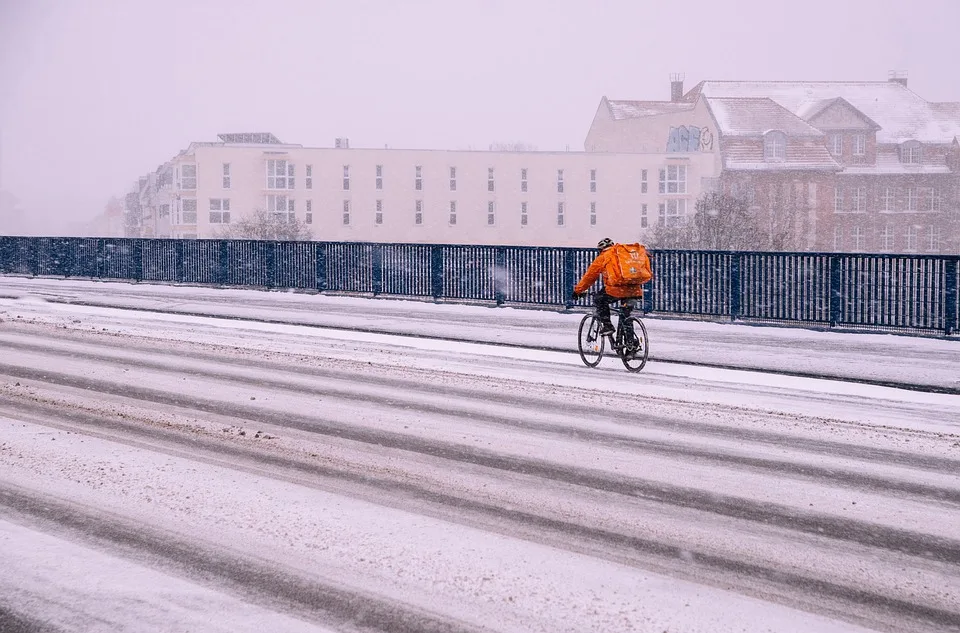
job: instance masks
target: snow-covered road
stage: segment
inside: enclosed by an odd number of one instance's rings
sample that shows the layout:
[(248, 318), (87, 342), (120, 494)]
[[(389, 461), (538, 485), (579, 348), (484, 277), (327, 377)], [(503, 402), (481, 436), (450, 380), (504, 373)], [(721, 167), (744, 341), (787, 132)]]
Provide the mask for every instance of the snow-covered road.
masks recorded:
[[(578, 316), (301, 295), (0, 278), (0, 392), (0, 621), (39, 631), (671, 631), (960, 631), (960, 395), (659, 362), (632, 376), (611, 358), (592, 371), (558, 341), (572, 341)], [(758, 340), (737, 356), (744, 364), (791, 372), (816, 359), (838, 375), (946, 389), (958, 380), (960, 345), (952, 341), (748, 328)], [(745, 337), (734, 326), (649, 322), (654, 351), (697, 362), (707, 339), (742, 348)], [(324, 319), (363, 325), (367, 332), (331, 329)], [(189, 315), (116, 308), (165, 309), (189, 304)], [(507, 343), (512, 346), (450, 342), (443, 337)]]

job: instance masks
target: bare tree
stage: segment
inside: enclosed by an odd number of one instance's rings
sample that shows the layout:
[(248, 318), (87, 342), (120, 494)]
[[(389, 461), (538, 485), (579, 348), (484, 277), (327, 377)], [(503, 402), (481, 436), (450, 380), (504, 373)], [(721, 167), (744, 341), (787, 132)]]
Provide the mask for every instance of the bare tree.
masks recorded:
[(309, 228), (292, 214), (267, 212), (262, 209), (258, 209), (251, 213), (230, 224), (222, 225), (221, 229), (217, 232), (217, 236), (222, 239), (243, 239), (285, 241), (308, 241), (312, 239), (312, 234)]
[(761, 231), (747, 201), (741, 198), (719, 193), (705, 193), (695, 202), (695, 214), (686, 224), (678, 226), (658, 225), (650, 240), (652, 248), (661, 249), (747, 250), (757, 250), (771, 247), (767, 233)]
[(524, 152), (537, 151), (537, 146), (527, 143), (517, 141), (519, 142), (500, 142), (494, 143), (489, 146), (489, 151), (506, 152)]

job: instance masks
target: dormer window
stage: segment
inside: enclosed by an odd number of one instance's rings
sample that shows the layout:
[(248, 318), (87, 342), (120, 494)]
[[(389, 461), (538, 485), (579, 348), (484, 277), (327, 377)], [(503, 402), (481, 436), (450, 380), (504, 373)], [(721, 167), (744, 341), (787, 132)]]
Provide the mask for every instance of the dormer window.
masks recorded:
[(904, 164), (920, 164), (921, 160), (921, 147), (919, 141), (908, 141), (901, 144), (900, 149), (900, 161)]
[(764, 158), (768, 161), (785, 161), (786, 136), (783, 132), (777, 131), (769, 131), (764, 136)]

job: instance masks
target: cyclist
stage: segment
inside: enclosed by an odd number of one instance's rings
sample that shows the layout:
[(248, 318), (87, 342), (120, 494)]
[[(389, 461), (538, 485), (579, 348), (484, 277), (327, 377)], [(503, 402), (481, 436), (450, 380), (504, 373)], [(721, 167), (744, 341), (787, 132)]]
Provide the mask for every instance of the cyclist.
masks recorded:
[[(611, 322), (610, 309), (611, 303), (627, 299), (635, 299), (643, 296), (642, 284), (635, 282), (624, 282), (619, 272), (619, 265), (614, 247), (615, 243), (609, 238), (603, 238), (597, 245), (599, 253), (578, 283), (574, 286), (573, 295), (575, 299), (581, 297), (602, 276), (603, 288), (593, 296), (597, 312), (602, 325), (600, 336), (612, 334), (615, 330)], [(633, 306), (633, 301), (625, 301), (623, 305), (623, 318), (628, 317)]]

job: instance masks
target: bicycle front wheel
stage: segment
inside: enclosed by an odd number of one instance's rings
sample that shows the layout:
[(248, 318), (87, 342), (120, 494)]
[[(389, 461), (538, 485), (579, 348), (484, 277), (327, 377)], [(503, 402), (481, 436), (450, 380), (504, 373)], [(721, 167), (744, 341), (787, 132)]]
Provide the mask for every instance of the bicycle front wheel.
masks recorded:
[(581, 359), (588, 367), (593, 367), (597, 366), (602, 358), (604, 350), (604, 338), (599, 334), (601, 327), (601, 322), (593, 315), (589, 314), (584, 316), (580, 323), (578, 334), (578, 348)]
[(647, 333), (643, 323), (638, 317), (629, 317), (624, 325), (624, 347), (621, 351), (621, 360), (628, 371), (635, 372), (641, 371), (647, 362), (649, 351)]

